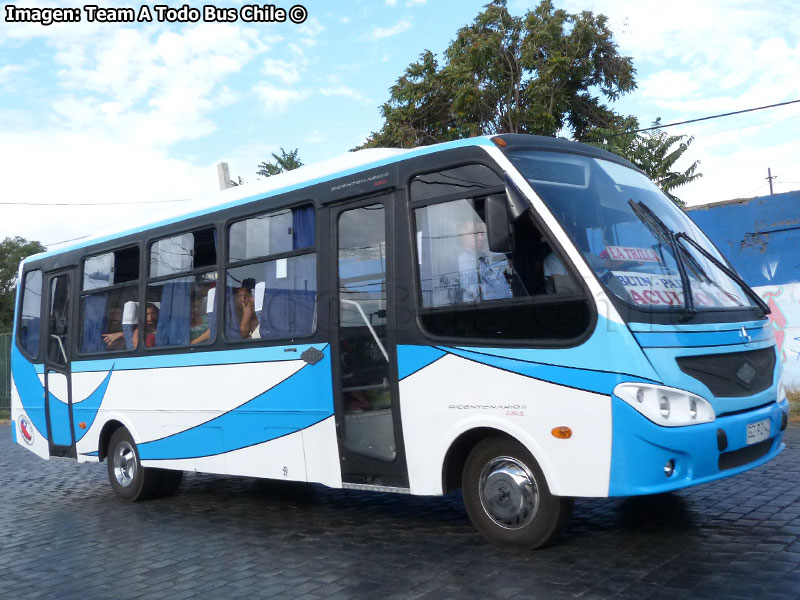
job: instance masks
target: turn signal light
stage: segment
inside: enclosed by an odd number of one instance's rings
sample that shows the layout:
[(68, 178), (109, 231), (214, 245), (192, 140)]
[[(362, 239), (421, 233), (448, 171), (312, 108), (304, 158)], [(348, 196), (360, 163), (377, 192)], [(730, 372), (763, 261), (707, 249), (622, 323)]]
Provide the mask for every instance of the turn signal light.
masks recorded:
[(84, 422), (80, 422), (78, 425), (80, 429), (86, 429), (86, 423)]
[(490, 139), (493, 143), (499, 147), (503, 148), (507, 146), (507, 145), (506, 141), (499, 137), (494, 137)]
[(566, 426), (561, 426), (552, 429), (551, 433), (555, 438), (560, 439), (568, 439), (572, 437), (572, 429)]

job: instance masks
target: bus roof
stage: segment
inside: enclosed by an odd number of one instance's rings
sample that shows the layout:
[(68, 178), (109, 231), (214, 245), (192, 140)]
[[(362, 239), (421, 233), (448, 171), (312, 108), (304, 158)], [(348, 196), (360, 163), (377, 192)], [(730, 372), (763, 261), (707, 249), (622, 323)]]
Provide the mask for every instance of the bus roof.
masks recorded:
[(333, 158), (308, 165), (251, 183), (222, 190), (205, 193), (195, 198), (192, 210), (120, 230), (93, 235), (74, 244), (27, 257), (23, 262), (30, 262), (61, 254), (114, 239), (154, 229), (158, 227), (266, 198), (369, 169), (393, 163), (401, 159), (413, 157), (458, 147), (492, 145), (489, 135), (411, 149), (377, 148), (348, 152)]
[(637, 167), (617, 156), (592, 146), (560, 138), (517, 134), (502, 134), (470, 138), (410, 149), (382, 148), (368, 149), (345, 153), (336, 157), (250, 183), (220, 191), (207, 192), (193, 199), (194, 204), (191, 210), (116, 231), (93, 235), (74, 244), (28, 257), (23, 262), (33, 261), (57, 255), (118, 238), (146, 231), (187, 219), (208, 214), (295, 190), (406, 159), (455, 148), (471, 146), (495, 146), (492, 138), (501, 138), (508, 143), (507, 150), (531, 148), (546, 150), (576, 152), (621, 163), (633, 168)]

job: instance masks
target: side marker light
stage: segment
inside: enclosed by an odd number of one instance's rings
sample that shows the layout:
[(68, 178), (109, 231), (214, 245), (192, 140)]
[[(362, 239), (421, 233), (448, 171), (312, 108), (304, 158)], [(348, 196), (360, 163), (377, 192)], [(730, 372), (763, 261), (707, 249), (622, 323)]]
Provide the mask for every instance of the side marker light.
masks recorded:
[(490, 139), (493, 143), (499, 147), (503, 148), (507, 146), (507, 145), (506, 141), (499, 137), (494, 137)]
[(572, 429), (566, 426), (561, 426), (552, 429), (551, 433), (555, 438), (560, 439), (570, 439), (572, 436)]

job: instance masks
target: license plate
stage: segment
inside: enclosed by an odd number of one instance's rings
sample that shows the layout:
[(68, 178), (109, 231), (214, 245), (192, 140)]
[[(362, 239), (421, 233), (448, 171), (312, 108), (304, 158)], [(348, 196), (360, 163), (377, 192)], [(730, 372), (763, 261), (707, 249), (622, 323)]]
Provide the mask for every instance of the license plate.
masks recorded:
[(746, 442), (748, 445), (760, 442), (769, 438), (771, 429), (770, 419), (765, 419), (760, 421), (748, 424), (747, 427), (747, 433)]

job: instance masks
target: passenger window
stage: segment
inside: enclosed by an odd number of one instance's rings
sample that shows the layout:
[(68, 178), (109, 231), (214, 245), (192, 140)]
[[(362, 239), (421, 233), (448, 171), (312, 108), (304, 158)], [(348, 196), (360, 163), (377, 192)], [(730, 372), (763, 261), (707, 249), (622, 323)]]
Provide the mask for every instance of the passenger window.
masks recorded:
[[(287, 210), (277, 213), (257, 217), (234, 223), (230, 229), (230, 239), (229, 262), (235, 262), (287, 252), (295, 249), (293, 238), (294, 229), (293, 224), (294, 218), (292, 210)], [(305, 245), (313, 245), (313, 239), (304, 244)]]
[(82, 293), (79, 300), (79, 352), (84, 353), (102, 353), (112, 351), (135, 350), (138, 341), (135, 334), (138, 317), (138, 296), (139, 260), (140, 252), (138, 247), (131, 247), (86, 258), (83, 263)]
[(227, 272), (225, 307), (225, 335), (228, 340), (259, 339), (277, 339), (307, 336), (314, 332), (316, 325), (317, 276), (316, 269), (314, 210), (312, 206), (304, 206), (252, 218), (232, 224), (229, 231), (229, 265)]
[(217, 262), (216, 249), (216, 233), (213, 227), (183, 234), (160, 240), (152, 244), (150, 254), (150, 269), (149, 276), (153, 278), (177, 274), (195, 269), (214, 266)]
[[(463, 198), (431, 204), (414, 210), (421, 324), (435, 335), (478, 338), (533, 339), (571, 339), (579, 336), (588, 326), (590, 313), (579, 284), (538, 228), (530, 211), (508, 226), (511, 242), (510, 252), (494, 252), (489, 248), (486, 221), (487, 192), (482, 190), (474, 190)], [(427, 195), (417, 198), (412, 184), (412, 200), (431, 199)], [(491, 193), (502, 192), (495, 187)]]
[(148, 282), (144, 312), (145, 324), (141, 335), (146, 348), (157, 348), (209, 344), (216, 338), (216, 296), (217, 272), (215, 268), (217, 259), (216, 232), (215, 228), (206, 228), (156, 241), (150, 247), (150, 278), (159, 280)]
[(457, 194), (466, 194), (471, 190), (477, 190), (486, 189), (503, 185), (502, 179), (491, 169), (485, 165), (471, 164), (436, 172), (423, 174), (414, 177), (410, 185), (412, 200), (419, 201), (432, 199)]
[(18, 325), (17, 338), (21, 347), (29, 356), (36, 357), (38, 354), (40, 339), (41, 308), (42, 296), (42, 270), (33, 270), (25, 274), (22, 295), (22, 306)]
[(175, 278), (147, 285), (147, 310), (152, 315), (146, 324), (144, 333), (145, 347), (167, 347), (206, 344), (212, 342), (215, 336), (215, 296), (217, 275), (216, 271)]
[(83, 291), (86, 291), (137, 280), (139, 276), (139, 247), (132, 247), (125, 249), (107, 253), (85, 259), (83, 273)]

